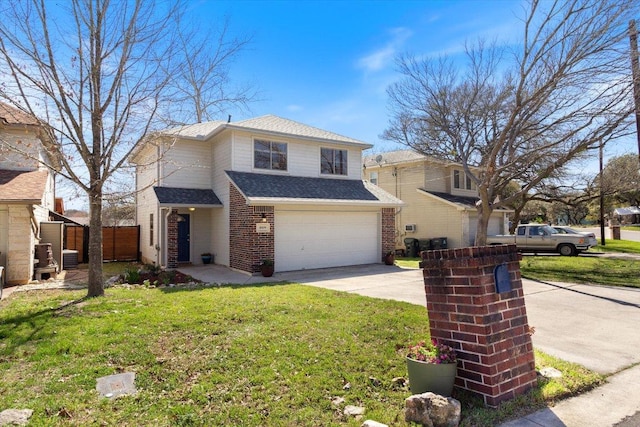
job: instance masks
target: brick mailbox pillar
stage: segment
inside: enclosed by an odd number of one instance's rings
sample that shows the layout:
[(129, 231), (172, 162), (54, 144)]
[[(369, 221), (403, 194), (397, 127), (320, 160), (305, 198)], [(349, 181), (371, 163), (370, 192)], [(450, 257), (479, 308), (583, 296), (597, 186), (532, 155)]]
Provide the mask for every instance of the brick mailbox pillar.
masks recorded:
[(428, 251), (422, 252), (422, 264), (431, 337), (453, 346), (457, 351), (459, 360), (456, 387), (468, 390), (483, 397), (485, 405), (495, 406), (527, 391), (536, 384), (536, 375), (533, 348), (529, 332), (519, 265), (520, 258), (515, 245), (504, 245)]

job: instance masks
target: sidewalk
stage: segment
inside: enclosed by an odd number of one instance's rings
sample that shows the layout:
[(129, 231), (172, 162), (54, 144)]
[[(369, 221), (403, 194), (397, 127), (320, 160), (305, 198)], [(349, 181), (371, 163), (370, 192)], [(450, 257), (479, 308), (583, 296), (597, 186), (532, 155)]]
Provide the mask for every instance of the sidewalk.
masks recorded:
[(607, 383), (587, 393), (559, 402), (556, 406), (544, 409), (521, 418), (501, 424), (500, 427), (612, 427), (627, 417), (632, 416), (640, 411), (640, 364), (608, 377)]

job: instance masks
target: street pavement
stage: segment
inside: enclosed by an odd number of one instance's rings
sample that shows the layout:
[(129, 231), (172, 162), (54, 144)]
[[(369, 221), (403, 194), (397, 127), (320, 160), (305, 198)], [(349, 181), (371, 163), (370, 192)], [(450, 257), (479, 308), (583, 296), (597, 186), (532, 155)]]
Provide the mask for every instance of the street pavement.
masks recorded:
[[(631, 241), (640, 242), (640, 231), (636, 231), (626, 230), (621, 229), (620, 231), (622, 240), (627, 240)], [(596, 236), (596, 237), (600, 242), (601, 234), (601, 227), (590, 227), (580, 228), (576, 227), (576, 230), (580, 231), (589, 232), (593, 232)], [(608, 240), (612, 239), (612, 235), (610, 227), (605, 227), (605, 247)]]

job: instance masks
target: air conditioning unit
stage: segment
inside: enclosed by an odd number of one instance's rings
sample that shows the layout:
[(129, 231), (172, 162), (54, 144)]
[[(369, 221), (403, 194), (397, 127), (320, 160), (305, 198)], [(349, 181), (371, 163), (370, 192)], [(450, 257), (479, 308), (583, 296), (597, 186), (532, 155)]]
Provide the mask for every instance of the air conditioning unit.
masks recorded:
[(405, 227), (405, 232), (415, 232), (416, 230), (416, 224), (406, 224)]

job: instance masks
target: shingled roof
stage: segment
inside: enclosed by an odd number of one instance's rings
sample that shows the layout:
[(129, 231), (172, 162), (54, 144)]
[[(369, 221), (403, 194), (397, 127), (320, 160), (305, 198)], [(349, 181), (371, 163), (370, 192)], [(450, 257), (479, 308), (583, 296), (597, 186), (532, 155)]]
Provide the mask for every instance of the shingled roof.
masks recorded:
[(167, 135), (172, 135), (187, 138), (200, 139), (205, 140), (226, 129), (255, 131), (293, 137), (300, 137), (328, 141), (361, 145), (365, 148), (371, 147), (371, 145), (359, 140), (341, 135), (281, 117), (273, 115), (267, 115), (259, 117), (235, 122), (213, 121), (182, 126), (166, 130), (160, 133)]
[(175, 206), (208, 206), (206, 207), (222, 206), (221, 202), (214, 192), (210, 189), (174, 188), (176, 187), (153, 187), (155, 193), (160, 205)]
[[(480, 199), (479, 197), (475, 197), (455, 195), (448, 193), (429, 191), (423, 188), (419, 188), (420, 191), (429, 195), (433, 196), (460, 207), (469, 210), (476, 210), (476, 204)], [(511, 212), (514, 210), (507, 208), (499, 208), (495, 211), (502, 211)]]
[(46, 187), (47, 180), (49, 172), (45, 170), (28, 171), (4, 170), (0, 169), (0, 202), (9, 203), (21, 202), (28, 203), (41, 203)]
[(38, 121), (35, 117), (16, 108), (7, 104), (0, 102), (0, 121), (6, 124), (17, 125), (39, 125)]
[(285, 200), (294, 202), (313, 201), (371, 203), (376, 204), (401, 205), (402, 202), (382, 191), (376, 191), (361, 180), (356, 180), (325, 178), (301, 177), (283, 175), (250, 173), (246, 172), (226, 171), (227, 175), (243, 195), (250, 200), (268, 200), (275, 204)]

